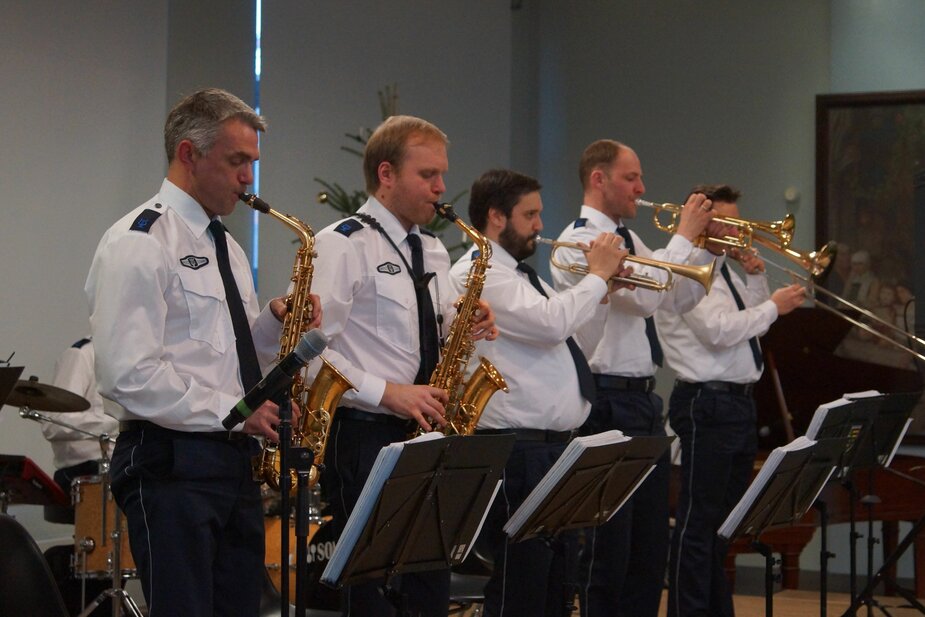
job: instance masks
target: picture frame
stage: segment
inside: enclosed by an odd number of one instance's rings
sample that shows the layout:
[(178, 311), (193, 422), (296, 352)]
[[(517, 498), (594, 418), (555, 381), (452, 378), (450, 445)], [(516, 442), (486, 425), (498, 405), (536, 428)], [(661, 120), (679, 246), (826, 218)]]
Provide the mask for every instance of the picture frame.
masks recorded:
[[(914, 202), (915, 177), (925, 166), (925, 90), (912, 91), (818, 95), (816, 101), (816, 247), (833, 240), (839, 244), (836, 260), (824, 286), (850, 302), (910, 331), (914, 331), (913, 287), (916, 240)], [(852, 335), (859, 343), (846, 340), (846, 356), (904, 368), (909, 367), (910, 357), (903, 357), (903, 352), (877, 343), (871, 335), (856, 331)]]

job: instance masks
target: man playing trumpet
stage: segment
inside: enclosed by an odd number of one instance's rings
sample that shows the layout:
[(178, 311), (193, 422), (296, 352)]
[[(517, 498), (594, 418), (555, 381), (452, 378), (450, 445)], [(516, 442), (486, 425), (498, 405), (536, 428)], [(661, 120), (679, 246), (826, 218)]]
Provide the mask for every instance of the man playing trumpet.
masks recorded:
[[(595, 377), (598, 395), (580, 432), (587, 435), (617, 428), (629, 436), (665, 435), (661, 398), (653, 392), (655, 368), (663, 362), (652, 316), (658, 308), (681, 312), (692, 309), (704, 295), (704, 287), (683, 277), (670, 291), (659, 292), (647, 289), (623, 289), (611, 294), (605, 321), (594, 321), (579, 329), (576, 337), (587, 357)], [(660, 601), (668, 552), (669, 525), (668, 498), (669, 465), (667, 455), (633, 496), (609, 522), (588, 532), (580, 565), (580, 603), (583, 617), (621, 616), (656, 617)], [(586, 147), (578, 167), (584, 193), (581, 217), (560, 234), (559, 241), (588, 243), (602, 232), (617, 232), (631, 254), (666, 262), (704, 264), (713, 259), (707, 251), (694, 248), (692, 241), (702, 234), (713, 216), (711, 202), (701, 194), (691, 195), (680, 214), (677, 232), (664, 249), (652, 251), (622, 224), (636, 216), (636, 200), (645, 192), (640, 161), (632, 149), (614, 140), (599, 140)], [(556, 289), (563, 290), (581, 282), (580, 275), (553, 268)], [(586, 257), (580, 250), (560, 250), (562, 262), (583, 263)], [(664, 282), (668, 272), (643, 266), (635, 273)]]
[[(751, 390), (762, 374), (763, 361), (757, 337), (765, 333), (778, 316), (787, 314), (802, 304), (805, 290), (796, 284), (769, 293), (763, 260), (748, 249), (727, 249), (723, 257), (723, 246), (709, 241), (704, 245), (723, 262), (711, 292), (694, 309), (681, 315), (659, 310), (656, 321), (669, 365), (679, 374), (669, 402), (669, 418), (673, 430), (681, 437), (681, 487), (670, 554), (668, 617), (711, 615), (721, 617), (733, 616), (731, 589), (727, 588), (723, 567), (727, 547), (715, 533), (748, 486), (757, 447), (756, 412)], [(701, 185), (693, 188), (691, 194), (704, 194), (712, 201), (717, 217), (739, 217), (737, 203), (740, 193), (729, 185)], [(735, 231), (715, 220), (710, 227), (710, 236), (735, 235)], [(728, 267), (729, 257), (739, 262), (746, 274), (745, 282)]]

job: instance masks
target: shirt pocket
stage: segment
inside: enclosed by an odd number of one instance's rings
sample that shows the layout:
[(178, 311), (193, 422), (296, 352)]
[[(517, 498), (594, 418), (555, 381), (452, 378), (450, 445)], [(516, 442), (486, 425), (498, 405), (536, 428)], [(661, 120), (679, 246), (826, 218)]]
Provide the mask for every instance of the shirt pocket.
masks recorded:
[(203, 271), (180, 269), (179, 277), (189, 312), (189, 333), (191, 339), (206, 343), (219, 353), (223, 353), (231, 346), (235, 339), (234, 330), (226, 304), (224, 287), (220, 278), (209, 276)]
[(418, 331), (416, 299), (411, 285), (404, 285), (394, 280), (385, 280), (381, 276), (375, 280), (376, 288), (376, 315), (377, 333), (380, 338), (390, 344), (406, 352), (413, 353), (418, 352), (415, 335)]

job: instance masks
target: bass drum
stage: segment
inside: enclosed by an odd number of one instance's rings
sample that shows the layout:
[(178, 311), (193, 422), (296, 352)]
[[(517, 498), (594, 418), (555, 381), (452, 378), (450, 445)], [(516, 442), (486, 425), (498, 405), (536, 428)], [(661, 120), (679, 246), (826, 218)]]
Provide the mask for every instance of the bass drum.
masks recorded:
[[(320, 578), (334, 550), (336, 540), (329, 516), (320, 524), (310, 523), (307, 555), (308, 563), (307, 592), (307, 607), (312, 608), (330, 610), (340, 610), (340, 592), (321, 583)], [(275, 589), (279, 592), (281, 585), (282, 568), (281, 551), (281, 520), (279, 516), (265, 517), (266, 547), (265, 566)], [(295, 520), (291, 517), (289, 527), (289, 555), (288, 559), (289, 583), (289, 602), (295, 605), (296, 581), (296, 547)]]

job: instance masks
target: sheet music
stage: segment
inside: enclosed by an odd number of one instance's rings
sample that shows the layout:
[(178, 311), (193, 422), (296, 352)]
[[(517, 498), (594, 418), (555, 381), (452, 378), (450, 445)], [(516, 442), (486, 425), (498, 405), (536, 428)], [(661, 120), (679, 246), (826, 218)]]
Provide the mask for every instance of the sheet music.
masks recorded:
[(829, 410), (837, 408), (845, 405), (849, 405), (853, 402), (847, 398), (845, 398), (849, 395), (822, 404), (817, 408), (806, 431), (805, 436), (810, 439), (816, 439), (819, 431), (823, 424)]
[(321, 577), (322, 582), (333, 583), (338, 579), (349, 558), (353, 546), (355, 546), (364, 527), (371, 514), (384, 483), (390, 476), (406, 444), (426, 442), (445, 437), (438, 431), (433, 431), (403, 442), (396, 442), (382, 448), (378, 454), (366, 483), (338, 541), (334, 551)]
[(534, 488), (515, 513), (511, 517), (502, 529), (510, 536), (515, 535), (536, 509), (546, 498), (550, 492), (569, 471), (584, 451), (590, 448), (615, 443), (625, 442), (631, 439), (618, 430), (613, 430), (587, 436), (579, 437), (572, 440), (538, 485)]
[(772, 451), (741, 499), (728, 516), (717, 532), (722, 537), (727, 539), (733, 536), (745, 516), (760, 497), (768, 483), (775, 475), (781, 462), (788, 452), (794, 452), (814, 446), (817, 442), (802, 435), (786, 445), (776, 448)]

